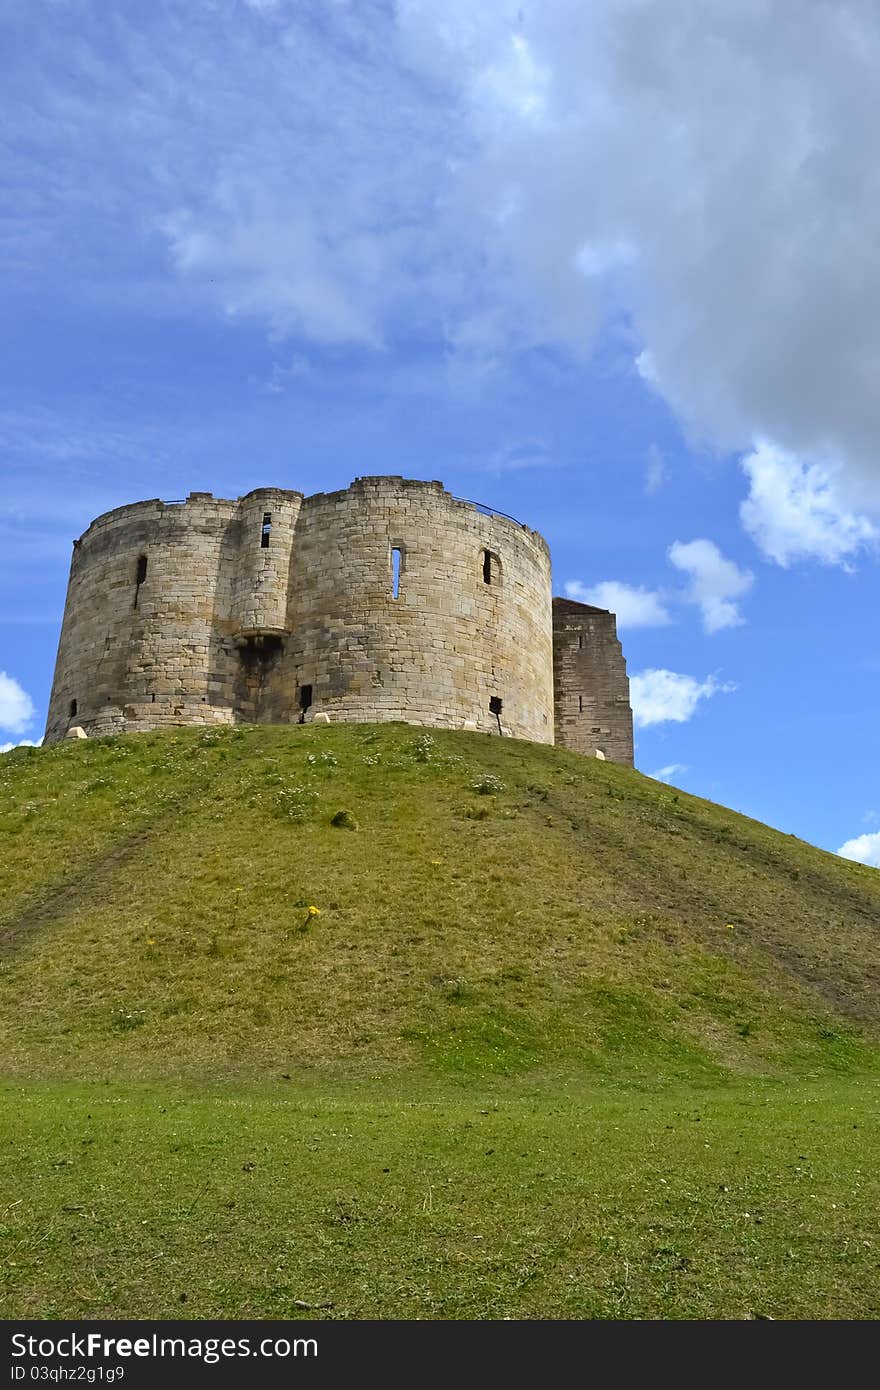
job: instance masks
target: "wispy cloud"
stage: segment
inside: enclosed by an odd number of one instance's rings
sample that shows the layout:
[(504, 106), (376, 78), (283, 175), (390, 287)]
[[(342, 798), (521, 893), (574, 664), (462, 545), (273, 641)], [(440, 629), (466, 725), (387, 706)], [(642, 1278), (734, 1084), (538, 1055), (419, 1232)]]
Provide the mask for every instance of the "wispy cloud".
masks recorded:
[(669, 783), (687, 771), (687, 766), (677, 763), (673, 763), (647, 774), (655, 780)]
[(644, 490), (646, 495), (652, 496), (659, 492), (666, 480), (667, 474), (666, 463), (662, 452), (656, 444), (652, 443), (649, 447), (645, 472)]
[(566, 595), (574, 600), (612, 611), (617, 615), (618, 628), (656, 627), (666, 625), (672, 620), (659, 593), (640, 586), (634, 586), (621, 581), (610, 580), (587, 586), (579, 581), (567, 581), (564, 586)]
[[(15, 276), (44, 291), (83, 297), (133, 294), (171, 314), (218, 314), (230, 323), (253, 322), (303, 348), (342, 348), (390, 362), (394, 349), (429, 346), (438, 376), (456, 363), (466, 381), (537, 345), (583, 360), (602, 325), (627, 317), (642, 375), (692, 428), (720, 448), (746, 452), (751, 488), (743, 519), (767, 555), (784, 565), (800, 557), (844, 563), (873, 538), (863, 518), (880, 509), (878, 354), (880, 271), (872, 133), (880, 123), (880, 10), (844, 4), (789, 7), (724, 0), (695, 12), (690, 0), (599, 0), (593, 5), (445, 0), (207, 3), (117, 8), (105, 24), (84, 1), (35, 0), (21, 9), (19, 47), (8, 71), (9, 133), (0, 173), (20, 194), (8, 205), (2, 246)], [(812, 463), (780, 472), (779, 457), (832, 461), (841, 501), (833, 501)], [(660, 453), (650, 458), (645, 486), (652, 495), (664, 481)]]
[(498, 476), (514, 472), (541, 470), (555, 466), (556, 462), (549, 447), (545, 441), (538, 439), (526, 439), (508, 443), (491, 452), (482, 462), (485, 471), (493, 475)]
[(632, 675), (630, 682), (630, 691), (634, 720), (637, 727), (645, 727), (669, 722), (686, 723), (695, 713), (701, 702), (719, 693), (731, 693), (736, 687), (731, 683), (722, 683), (712, 674), (701, 681), (692, 676), (663, 669), (651, 669)]

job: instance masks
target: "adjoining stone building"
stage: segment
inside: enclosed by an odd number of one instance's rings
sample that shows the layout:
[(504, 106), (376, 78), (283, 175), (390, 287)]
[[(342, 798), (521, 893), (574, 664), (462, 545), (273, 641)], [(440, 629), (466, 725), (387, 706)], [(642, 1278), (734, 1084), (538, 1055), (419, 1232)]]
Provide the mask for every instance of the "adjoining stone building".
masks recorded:
[(193, 492), (184, 503), (138, 502), (103, 514), (75, 543), (45, 739), (58, 742), (75, 725), (91, 736), (190, 724), (306, 723), (318, 716), (336, 722), (403, 721), (437, 727), (472, 729), (563, 746), (631, 764), (633, 753), (628, 681), (613, 614), (552, 596), (549, 548), (540, 534), (502, 514), (452, 497), (440, 483), (366, 476), (342, 491), (305, 497), (300, 492), (264, 487), (233, 501)]

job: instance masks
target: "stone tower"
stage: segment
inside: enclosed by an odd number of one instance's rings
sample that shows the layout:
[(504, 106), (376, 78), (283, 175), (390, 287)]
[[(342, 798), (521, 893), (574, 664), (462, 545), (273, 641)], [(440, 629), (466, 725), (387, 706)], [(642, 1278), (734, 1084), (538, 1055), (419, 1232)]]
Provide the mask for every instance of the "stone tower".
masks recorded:
[(555, 708), (555, 740), (557, 744), (585, 754), (594, 754), (598, 748), (608, 759), (632, 766), (634, 756), (632, 715), (629, 699), (629, 685), (621, 645), (617, 637), (615, 615), (599, 608), (562, 598), (553, 598), (553, 640)]
[[(184, 724), (299, 723), (320, 717), (345, 722), (400, 720), (437, 727), (474, 729), (548, 743), (559, 744), (632, 763), (632, 740), (626, 671), (611, 615), (551, 597), (550, 556), (542, 536), (510, 518), (452, 497), (440, 484), (370, 476), (339, 492), (309, 496), (277, 488), (261, 488), (233, 501), (193, 492), (184, 503), (140, 502), (103, 514), (75, 544), (45, 739), (57, 742), (75, 724), (92, 736)], [(578, 621), (579, 657), (574, 658), (570, 635)]]

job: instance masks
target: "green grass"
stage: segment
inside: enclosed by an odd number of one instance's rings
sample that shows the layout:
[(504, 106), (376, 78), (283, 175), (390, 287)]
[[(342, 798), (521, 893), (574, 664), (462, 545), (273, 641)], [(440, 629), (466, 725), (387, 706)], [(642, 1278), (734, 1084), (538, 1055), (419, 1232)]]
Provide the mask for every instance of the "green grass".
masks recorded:
[(879, 875), (629, 771), (550, 748), (466, 734), (421, 734), (405, 725), (134, 735), (6, 755), (0, 764), (0, 1042), (7, 1075), (263, 1077), (302, 1067), (343, 1076), (420, 1070), (468, 1076), (550, 1070), (646, 1082), (873, 1066), (877, 1055)]
[(4, 1170), (0, 1218), (7, 1281), (2, 1316), (291, 1316), (422, 1317), (877, 1317), (876, 1120), (880, 1025), (880, 875), (625, 769), (538, 745), (394, 725), (180, 731), (17, 750), (0, 758), (0, 1032)]
[(720, 1090), (670, 1089), (653, 1095), (504, 1084), (481, 1092), (370, 1087), (178, 1091), (130, 1085), (7, 1088), (2, 1092), (3, 1264), (0, 1316), (70, 1317), (561, 1318), (876, 1318), (880, 1313), (880, 1189), (876, 1085), (838, 1079), (787, 1086), (751, 1082)]

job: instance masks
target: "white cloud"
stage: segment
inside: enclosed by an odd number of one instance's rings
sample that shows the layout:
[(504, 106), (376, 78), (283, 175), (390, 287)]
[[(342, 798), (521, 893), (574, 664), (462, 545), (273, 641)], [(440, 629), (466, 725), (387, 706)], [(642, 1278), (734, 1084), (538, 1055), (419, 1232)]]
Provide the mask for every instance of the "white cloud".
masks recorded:
[[(483, 6), (475, 19), (471, 0), (408, 0), (397, 7), (406, 60), (456, 97), (473, 144), (458, 166), (464, 230), (483, 212), (489, 276), (500, 266), (539, 334), (579, 346), (610, 307), (628, 312), (642, 340), (637, 369), (698, 432), (723, 449), (746, 450), (763, 438), (803, 458), (837, 458), (848, 483), (880, 509), (877, 439), (880, 435), (880, 240), (876, 236), (877, 186), (871, 133), (880, 126), (880, 8), (847, 2), (788, 7), (763, 0), (720, 0), (702, 8), (687, 0), (553, 0), (526, 9), (516, 0)], [(515, 36), (526, 46), (532, 66), (543, 74), (540, 111), (518, 119), (514, 104), (494, 102), (484, 76), (509, 61)], [(584, 248), (628, 248), (626, 257), (586, 254)]]
[[(375, 353), (416, 344), (436, 364), (446, 351), (488, 365), (539, 343), (585, 353), (602, 324), (625, 317), (638, 337), (637, 370), (698, 433), (722, 448), (745, 453), (760, 439), (798, 460), (836, 460), (840, 501), (818, 528), (769, 520), (757, 484), (747, 522), (775, 557), (848, 557), (867, 539), (859, 512), (880, 511), (880, 246), (873, 132), (880, 126), (880, 7), (847, 1), (791, 6), (764, 0), (600, 0), (490, 1), (446, 0), (284, 5), (264, 0), (238, 6), (203, 4), (133, 7), (114, 15), (113, 44), (83, 16), (74, 37), (45, 21), (53, 5), (22, 6), (34, 29), (17, 51), (28, 101), (16, 103), (0, 176), (24, 192), (3, 226), (15, 267), (55, 267), (70, 294), (136, 294), (154, 312), (183, 312), (194, 306), (258, 318), (272, 334)], [(793, 490), (809, 514), (828, 511), (822, 488), (808, 471)]]
[(840, 856), (866, 865), (880, 868), (880, 831), (871, 833), (866, 833), (849, 840), (843, 844), (837, 852)]
[(15, 748), (23, 746), (28, 747), (39, 747), (42, 743), (42, 739), (34, 741), (34, 740), (23, 739), (17, 742), (7, 742), (0, 745), (0, 754), (7, 753)]
[(728, 693), (736, 689), (733, 684), (720, 682), (712, 675), (701, 681), (691, 676), (662, 669), (650, 669), (632, 676), (630, 682), (630, 695), (636, 727), (645, 727), (666, 722), (684, 723), (691, 718), (700, 702), (718, 693)]
[(742, 624), (744, 620), (735, 601), (750, 589), (755, 579), (750, 572), (741, 570), (734, 562), (726, 559), (714, 543), (706, 539), (698, 539), (687, 543), (675, 541), (668, 550), (668, 558), (674, 566), (690, 576), (691, 582), (686, 598), (700, 607), (704, 629), (709, 633)]
[(674, 778), (682, 774), (688, 770), (686, 765), (674, 763), (657, 770), (647, 775), (656, 780), (668, 783)]
[(844, 505), (831, 472), (817, 464), (810, 464), (764, 441), (743, 460), (743, 468), (750, 481), (749, 496), (739, 508), (743, 524), (757, 545), (768, 558), (786, 568), (795, 560), (815, 559), (826, 564), (848, 566), (849, 562), (864, 548), (877, 542), (879, 533), (866, 516), (857, 514)]
[(632, 586), (620, 581), (607, 580), (588, 587), (580, 581), (570, 581), (564, 584), (565, 594), (574, 600), (612, 611), (616, 614), (618, 628), (653, 627), (666, 625), (671, 621), (659, 593), (637, 586)]
[(18, 682), (6, 673), (0, 670), (0, 728), (12, 734), (22, 734), (31, 723), (35, 715), (35, 708), (30, 697)]

